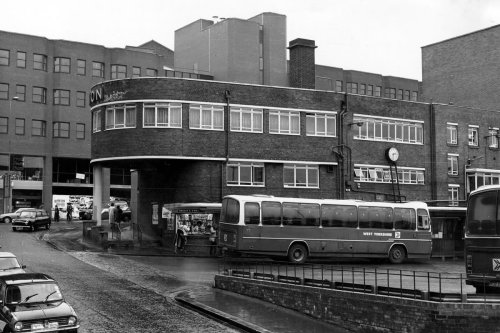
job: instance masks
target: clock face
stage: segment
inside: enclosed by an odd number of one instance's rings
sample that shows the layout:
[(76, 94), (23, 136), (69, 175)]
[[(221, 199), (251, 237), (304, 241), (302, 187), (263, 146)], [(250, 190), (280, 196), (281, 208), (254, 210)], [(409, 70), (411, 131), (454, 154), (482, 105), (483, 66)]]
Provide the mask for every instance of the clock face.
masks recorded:
[(398, 160), (399, 156), (399, 151), (394, 147), (393, 147), (388, 150), (387, 155), (390, 160), (394, 162)]

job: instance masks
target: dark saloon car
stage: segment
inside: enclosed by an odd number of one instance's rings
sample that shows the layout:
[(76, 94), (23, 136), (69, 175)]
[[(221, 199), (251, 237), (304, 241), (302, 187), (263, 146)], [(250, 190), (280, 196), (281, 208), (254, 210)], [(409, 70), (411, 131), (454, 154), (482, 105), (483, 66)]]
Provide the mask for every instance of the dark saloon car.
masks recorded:
[(76, 333), (79, 327), (78, 319), (74, 310), (64, 299), (58, 285), (52, 278), (47, 275), (39, 273), (23, 273), (4, 276), (0, 276), (0, 319), (5, 325), (3, 332), (57, 332)]
[(23, 211), (18, 218), (14, 219), (12, 223), (12, 227), (13, 231), (21, 230), (26, 229), (33, 231), (43, 227), (48, 230), (51, 224), (51, 219), (45, 210), (39, 209), (31, 209), (33, 210)]

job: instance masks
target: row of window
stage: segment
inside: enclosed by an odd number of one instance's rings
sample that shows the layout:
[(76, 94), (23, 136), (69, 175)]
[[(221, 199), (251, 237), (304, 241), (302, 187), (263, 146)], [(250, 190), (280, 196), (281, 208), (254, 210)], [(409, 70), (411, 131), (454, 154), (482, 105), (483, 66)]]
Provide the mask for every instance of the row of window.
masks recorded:
[[(487, 142), (488, 147), (494, 149), (499, 148), (499, 128), (490, 127), (488, 130), (488, 134), (485, 138)], [(458, 124), (452, 123), (447, 123), (447, 144), (452, 145), (458, 145)], [(468, 145), (474, 147), (479, 147), (479, 126), (473, 125), (468, 125)]]
[(420, 168), (400, 167), (396, 169), (388, 166), (368, 166), (354, 165), (354, 180), (358, 182), (385, 183), (394, 183), (398, 182), (401, 184), (414, 184), (425, 185), (425, 170)]
[(375, 141), (396, 142), (418, 144), (423, 144), (424, 133), (423, 132), (423, 121), (411, 121), (411, 120), (376, 117), (361, 116), (357, 115), (353, 119), (353, 125), (356, 125), (358, 128), (357, 132), (354, 136), (355, 139)]
[[(71, 59), (66, 57), (53, 57), (53, 61), (52, 68), (54, 73), (71, 73)], [(48, 71), (48, 59), (47, 55), (33, 53), (33, 69), (35, 70)], [(112, 64), (110, 67), (110, 79), (120, 79), (127, 78), (127, 66), (120, 64)], [(92, 61), (91, 73), (92, 77), (105, 78), (105, 64), (102, 62)], [(87, 65), (87, 61), (83, 59), (76, 59), (76, 74), (82, 76), (86, 76), (88, 70)], [(21, 68), (27, 68), (27, 53), (22, 51), (17, 51), (16, 56), (16, 67)], [(0, 49), (0, 66), (9, 66), (10, 62), (11, 54), (10, 50)], [(133, 66), (131, 78), (142, 77), (141, 67)], [(154, 77), (158, 76), (158, 69), (146, 68), (145, 77)]]
[[(417, 217), (414, 209), (406, 208), (374, 207), (324, 204), (322, 205), (311, 203), (295, 203), (263, 201), (262, 203), (246, 202), (244, 208), (245, 224), (263, 225), (286, 226), (302, 226), (362, 228), (377, 228), (391, 230), (397, 229), (414, 230), (417, 228)], [(427, 213), (419, 210), (418, 219), (418, 227), (425, 225), (422, 221), (425, 217)], [(237, 216), (228, 216), (228, 222), (236, 221)]]
[[(52, 137), (57, 138), (70, 138), (70, 122), (52, 122)], [(39, 120), (33, 119), (31, 122), (31, 136), (47, 137), (47, 122), (43, 120)], [(26, 135), (26, 120), (23, 118), (16, 118), (15, 120), (14, 135)], [(8, 117), (0, 117), (0, 134), (9, 134)], [(85, 124), (81, 123), (76, 123), (76, 139), (85, 139)]]
[[(143, 114), (143, 127), (182, 128), (182, 103), (161, 103), (144, 103)], [(223, 105), (189, 104), (189, 128), (196, 129), (224, 131), (224, 109)], [(263, 133), (263, 123), (264, 109), (257, 108), (231, 107), (230, 116), (230, 131), (243, 132)], [(104, 111), (105, 129), (132, 128), (136, 127), (136, 104), (116, 104), (107, 107)], [(269, 133), (278, 134), (300, 135), (300, 111), (269, 110)], [(321, 136), (336, 137), (336, 113), (306, 113), (306, 135), (311, 136)], [(94, 110), (92, 116), (93, 132), (102, 131), (102, 110)]]
[[(70, 90), (60, 89), (53, 89), (53, 97), (52, 101), (53, 105), (59, 105), (70, 106), (71, 98), (71, 94)], [(44, 87), (32, 86), (32, 102), (36, 103), (47, 104), (47, 89)], [(25, 85), (16, 85), (16, 89), (14, 98), (18, 101), (26, 101), (26, 96), (27, 94)], [(75, 105), (78, 107), (86, 107), (86, 92), (82, 91), (76, 91), (75, 99), (76, 101)], [(0, 83), (0, 100), (8, 100), (10, 95), (8, 83)]]
[[(382, 87), (374, 85), (362, 83), (347, 82), (347, 93), (357, 94), (370, 96), (381, 97)], [(418, 92), (404, 89), (388, 88), (384, 88), (384, 97), (386, 98), (402, 100), (411, 101), (418, 101)], [(338, 80), (336, 82), (336, 91), (343, 91), (342, 81)]]

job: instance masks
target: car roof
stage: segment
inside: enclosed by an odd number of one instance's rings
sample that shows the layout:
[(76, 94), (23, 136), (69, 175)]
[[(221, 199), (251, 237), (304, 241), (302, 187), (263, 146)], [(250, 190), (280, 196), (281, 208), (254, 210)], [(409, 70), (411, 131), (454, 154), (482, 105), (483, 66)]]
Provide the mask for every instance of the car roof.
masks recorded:
[(16, 257), (13, 253), (9, 252), (0, 252), (0, 258), (16, 258)]
[(15, 274), (0, 276), (0, 281), (3, 281), (6, 285), (17, 284), (37, 283), (44, 282), (56, 282), (51, 277), (43, 273), (19, 273)]

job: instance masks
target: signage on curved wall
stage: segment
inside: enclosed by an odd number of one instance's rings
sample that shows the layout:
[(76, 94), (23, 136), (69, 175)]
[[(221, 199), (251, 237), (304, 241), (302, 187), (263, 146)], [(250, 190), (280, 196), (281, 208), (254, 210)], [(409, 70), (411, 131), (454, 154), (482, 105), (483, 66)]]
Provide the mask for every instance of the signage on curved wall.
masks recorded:
[(127, 92), (128, 91), (111, 91), (113, 92), (107, 94), (104, 90), (102, 86), (92, 89), (89, 95), (89, 104), (92, 106), (98, 103), (102, 103), (123, 100), (124, 96)]

